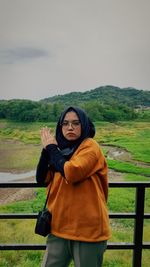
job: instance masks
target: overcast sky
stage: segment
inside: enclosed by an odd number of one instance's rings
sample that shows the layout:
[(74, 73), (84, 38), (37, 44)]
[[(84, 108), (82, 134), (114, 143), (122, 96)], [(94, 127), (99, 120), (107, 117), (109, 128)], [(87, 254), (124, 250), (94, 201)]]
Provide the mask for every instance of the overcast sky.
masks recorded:
[(0, 0), (0, 99), (12, 99), (16, 98), (38, 100), (55, 95), (76, 91), (86, 91), (104, 85), (112, 85), (122, 87), (132, 87), (145, 90), (150, 90), (150, 0)]

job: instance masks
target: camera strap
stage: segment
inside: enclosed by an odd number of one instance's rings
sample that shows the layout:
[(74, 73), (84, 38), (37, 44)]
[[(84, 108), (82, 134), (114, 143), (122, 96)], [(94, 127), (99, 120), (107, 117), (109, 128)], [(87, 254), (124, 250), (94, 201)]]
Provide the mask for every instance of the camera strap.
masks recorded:
[(46, 199), (44, 207), (45, 210), (46, 206), (46, 205), (49, 197), (52, 184), (52, 182), (49, 187), (48, 193)]

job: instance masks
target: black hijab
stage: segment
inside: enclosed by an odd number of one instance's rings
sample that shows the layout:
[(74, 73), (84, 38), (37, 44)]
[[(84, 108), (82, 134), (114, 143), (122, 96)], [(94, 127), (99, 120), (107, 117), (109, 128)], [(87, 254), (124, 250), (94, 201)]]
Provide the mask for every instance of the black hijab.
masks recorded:
[[(56, 139), (58, 143), (58, 147), (59, 147), (61, 151), (64, 156), (71, 156), (84, 139), (88, 138), (89, 137), (93, 138), (95, 134), (95, 129), (94, 125), (89, 118), (85, 112), (85, 111), (78, 107), (73, 107), (71, 106), (62, 112), (62, 113), (58, 121), (56, 128)], [(65, 138), (62, 133), (62, 123), (66, 114), (67, 113), (71, 111), (74, 111), (77, 115), (81, 124), (81, 135), (78, 139), (74, 141), (70, 141)]]

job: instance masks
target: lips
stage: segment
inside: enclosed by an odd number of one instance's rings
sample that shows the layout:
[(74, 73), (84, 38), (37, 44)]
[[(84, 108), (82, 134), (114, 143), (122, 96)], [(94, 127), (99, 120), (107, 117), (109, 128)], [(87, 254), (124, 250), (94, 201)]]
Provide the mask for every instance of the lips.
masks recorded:
[(74, 137), (76, 135), (73, 133), (67, 133), (67, 136)]

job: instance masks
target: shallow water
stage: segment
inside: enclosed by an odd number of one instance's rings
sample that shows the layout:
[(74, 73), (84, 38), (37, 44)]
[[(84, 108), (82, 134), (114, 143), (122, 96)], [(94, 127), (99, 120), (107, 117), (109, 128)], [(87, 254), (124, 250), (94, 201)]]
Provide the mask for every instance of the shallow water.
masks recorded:
[(25, 173), (14, 173), (4, 172), (0, 172), (0, 183), (8, 182), (12, 182), (12, 181), (24, 179), (28, 178), (32, 176), (35, 176), (35, 170), (30, 171)]

